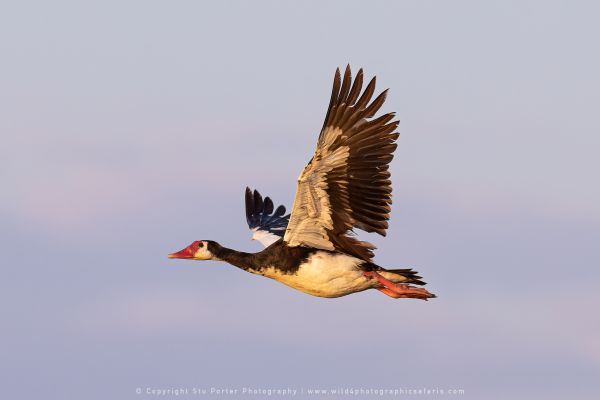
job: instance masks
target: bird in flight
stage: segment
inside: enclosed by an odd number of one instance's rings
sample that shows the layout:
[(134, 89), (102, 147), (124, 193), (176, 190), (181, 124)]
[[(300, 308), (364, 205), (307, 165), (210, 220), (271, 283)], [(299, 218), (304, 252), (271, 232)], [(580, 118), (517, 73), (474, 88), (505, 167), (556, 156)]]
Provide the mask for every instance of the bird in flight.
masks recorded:
[(246, 188), (245, 199), (247, 222), (252, 232), (252, 238), (261, 242), (266, 248), (258, 253), (246, 253), (227, 248), (212, 240), (197, 240), (179, 252), (170, 254), (168, 258), (224, 261), (248, 272), (268, 277), (307, 294), (329, 298), (339, 297), (369, 289), (375, 289), (393, 298), (413, 298), (426, 300), (437, 296), (418, 286), (426, 285), (413, 269), (390, 269), (379, 266), (372, 261), (375, 245), (356, 239), (354, 229), (386, 235), (391, 207), (391, 185), (389, 165), (396, 147), (398, 121), (394, 119), (394, 112), (374, 117), (385, 101), (387, 89), (372, 100), (376, 79), (372, 78), (363, 91), (363, 70), (359, 70), (354, 80), (348, 65), (342, 79), (338, 68), (335, 74), (330, 102), (322, 129), (319, 135), (314, 155), (299, 176), (291, 214), (285, 215), (286, 209), (281, 205), (275, 209), (273, 201), (268, 197), (263, 198), (258, 191)]

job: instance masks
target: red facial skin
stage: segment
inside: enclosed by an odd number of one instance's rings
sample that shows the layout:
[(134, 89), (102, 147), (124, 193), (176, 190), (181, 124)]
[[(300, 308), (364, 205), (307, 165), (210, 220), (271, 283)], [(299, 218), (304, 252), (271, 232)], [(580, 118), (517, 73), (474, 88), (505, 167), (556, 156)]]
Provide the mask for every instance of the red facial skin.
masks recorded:
[(168, 255), (168, 258), (187, 259), (192, 259), (199, 248), (199, 241), (195, 241), (187, 247), (183, 249), (178, 252), (174, 253)]

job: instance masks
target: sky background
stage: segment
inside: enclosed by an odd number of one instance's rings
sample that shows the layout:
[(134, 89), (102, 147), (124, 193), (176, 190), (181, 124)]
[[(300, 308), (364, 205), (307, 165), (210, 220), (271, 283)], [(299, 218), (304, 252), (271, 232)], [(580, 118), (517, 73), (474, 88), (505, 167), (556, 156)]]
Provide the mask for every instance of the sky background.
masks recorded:
[[(279, 1), (226, 2), (170, 1), (38, 2), (20, 1), (0, 4), (0, 243), (2, 254), (0, 288), (0, 394), (10, 399), (142, 399), (135, 388), (206, 387), (305, 388), (464, 388), (464, 399), (599, 399), (600, 353), (600, 184), (600, 148), (599, 7), (595, 2), (551, 1)], [(334, 70), (347, 64), (378, 77), (378, 89), (391, 88), (384, 111), (396, 111), (401, 121), (399, 145), (393, 163), (394, 203), (388, 238), (361, 236), (379, 245), (375, 261), (382, 266), (416, 268), (439, 298), (432, 301), (396, 300), (372, 290), (339, 299), (315, 298), (225, 264), (167, 260), (166, 255), (198, 239), (212, 239), (237, 250), (260, 251), (260, 244), (249, 240), (243, 206), (243, 191), (247, 184), (291, 208), (297, 176), (311, 156), (328, 104)], [(450, 396), (406, 396), (398, 398), (445, 398)]]

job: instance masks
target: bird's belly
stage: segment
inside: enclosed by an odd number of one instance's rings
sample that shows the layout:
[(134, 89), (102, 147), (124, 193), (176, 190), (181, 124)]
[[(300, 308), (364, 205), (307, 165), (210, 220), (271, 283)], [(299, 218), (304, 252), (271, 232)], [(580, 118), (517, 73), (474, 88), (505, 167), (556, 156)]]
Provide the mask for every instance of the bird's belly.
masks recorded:
[(293, 273), (284, 273), (274, 267), (264, 269), (261, 274), (305, 293), (320, 297), (338, 297), (368, 289), (373, 287), (373, 281), (363, 275), (363, 271), (358, 267), (364, 261), (347, 255), (325, 252), (317, 252), (307, 259), (307, 261), (300, 265), (297, 271)]

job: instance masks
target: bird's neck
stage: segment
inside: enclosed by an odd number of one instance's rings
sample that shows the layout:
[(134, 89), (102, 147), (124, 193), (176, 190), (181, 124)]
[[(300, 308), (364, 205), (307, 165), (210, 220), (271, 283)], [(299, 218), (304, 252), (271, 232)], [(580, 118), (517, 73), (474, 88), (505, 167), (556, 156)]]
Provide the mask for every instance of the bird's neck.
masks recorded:
[(241, 252), (221, 246), (213, 253), (218, 260), (224, 261), (235, 266), (245, 270), (252, 269), (256, 268), (254, 254), (250, 253)]

